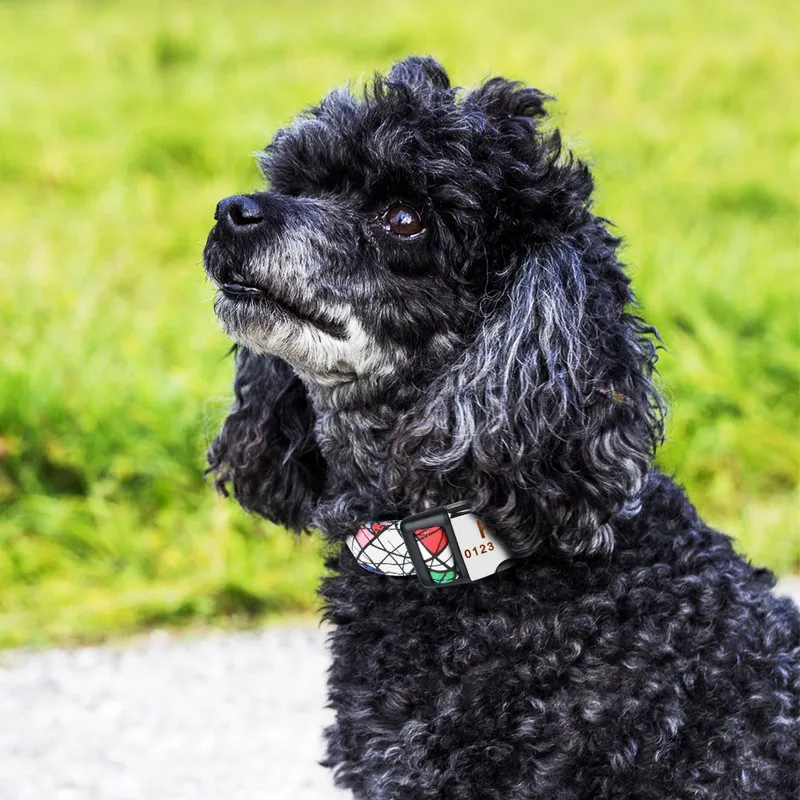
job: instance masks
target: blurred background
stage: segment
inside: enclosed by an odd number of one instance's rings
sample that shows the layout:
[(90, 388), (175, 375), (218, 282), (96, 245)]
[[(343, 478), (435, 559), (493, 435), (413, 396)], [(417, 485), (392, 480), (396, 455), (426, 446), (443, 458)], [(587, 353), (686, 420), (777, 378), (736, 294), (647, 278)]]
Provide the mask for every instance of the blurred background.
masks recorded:
[(155, 626), (248, 625), (277, 614), (314, 612), (321, 565), (318, 541), (294, 539), (217, 497), (204, 480), (204, 452), (231, 401), (229, 343), (216, 326), (200, 256), (218, 198), (261, 187), (253, 156), (292, 115), (347, 79), (360, 81), (409, 53), (431, 53), (443, 61), (455, 83), (471, 85), (496, 73), (519, 79), (559, 97), (550, 110), (573, 150), (594, 165), (598, 211), (616, 222), (644, 312), (666, 341), (659, 368), (673, 408), (659, 464), (677, 475), (709, 522), (735, 536), (739, 550), (782, 575), (800, 569), (798, 495), (799, 249), (798, 156), (800, 149), (798, 50), (791, 2), (684, 2), (450, 2), (418, 0), (378, 4), (370, 0), (239, 2), (0, 2), (0, 647), (97, 640)]

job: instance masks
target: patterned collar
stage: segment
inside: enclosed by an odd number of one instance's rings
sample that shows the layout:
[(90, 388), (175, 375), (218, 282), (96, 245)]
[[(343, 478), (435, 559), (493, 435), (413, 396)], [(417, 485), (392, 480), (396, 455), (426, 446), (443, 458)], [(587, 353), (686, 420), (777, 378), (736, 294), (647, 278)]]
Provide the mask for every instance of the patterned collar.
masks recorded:
[(378, 575), (395, 576), (417, 576), (424, 587), (434, 588), (474, 582), (512, 566), (515, 560), (504, 543), (499, 540), (471, 513), (465, 501), (413, 515), (400, 520), (361, 523), (356, 533), (347, 537), (346, 543), (361, 567)]

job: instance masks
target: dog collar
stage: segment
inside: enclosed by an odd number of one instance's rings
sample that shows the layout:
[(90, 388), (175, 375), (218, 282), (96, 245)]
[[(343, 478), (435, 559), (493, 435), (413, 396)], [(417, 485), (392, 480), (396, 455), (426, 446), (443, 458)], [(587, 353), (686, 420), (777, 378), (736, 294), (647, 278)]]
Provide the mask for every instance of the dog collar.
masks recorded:
[(471, 512), (466, 502), (460, 502), (409, 516), (402, 519), (362, 523), (355, 534), (347, 537), (346, 543), (361, 567), (378, 575), (397, 576), (416, 575), (426, 589), (474, 582), (512, 566), (514, 560), (506, 545), (493, 536)]

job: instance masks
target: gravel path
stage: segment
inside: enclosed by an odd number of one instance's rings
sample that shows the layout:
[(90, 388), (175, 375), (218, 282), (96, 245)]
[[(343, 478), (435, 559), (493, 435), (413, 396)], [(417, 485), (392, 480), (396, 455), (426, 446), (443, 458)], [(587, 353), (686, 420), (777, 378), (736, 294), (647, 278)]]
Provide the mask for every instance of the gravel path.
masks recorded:
[[(217, 631), (197, 639), (158, 633), (120, 645), (27, 653), (4, 653), (0, 662), (0, 800), (347, 800), (351, 795), (333, 790), (329, 774), (315, 762), (322, 756), (321, 730), (331, 719), (325, 707), (325, 632), (312, 624), (274, 627), (261, 632), (226, 633)], [(780, 591), (791, 594), (800, 604), (800, 579), (782, 583)]]
[(323, 754), (321, 731), (332, 719), (325, 708), (325, 673), (327, 666), (324, 631), (311, 623), (292, 627), (278, 626), (259, 632), (214, 632), (198, 638), (177, 637), (161, 632), (120, 645), (2, 655), (0, 674), (0, 800), (345, 800), (352, 795), (332, 790), (329, 772), (316, 764)]

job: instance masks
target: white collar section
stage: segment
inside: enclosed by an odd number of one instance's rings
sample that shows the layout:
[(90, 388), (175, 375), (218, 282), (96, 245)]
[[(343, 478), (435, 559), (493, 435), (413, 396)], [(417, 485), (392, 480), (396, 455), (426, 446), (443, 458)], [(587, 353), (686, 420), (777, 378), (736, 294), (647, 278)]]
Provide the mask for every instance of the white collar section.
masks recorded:
[(347, 537), (346, 543), (361, 567), (377, 575), (392, 576), (417, 576), (425, 588), (437, 588), (471, 583), (511, 567), (515, 561), (505, 544), (496, 538), (471, 512), (468, 502), (460, 502), (412, 515), (399, 520), (389, 520), (362, 523), (356, 533)]

